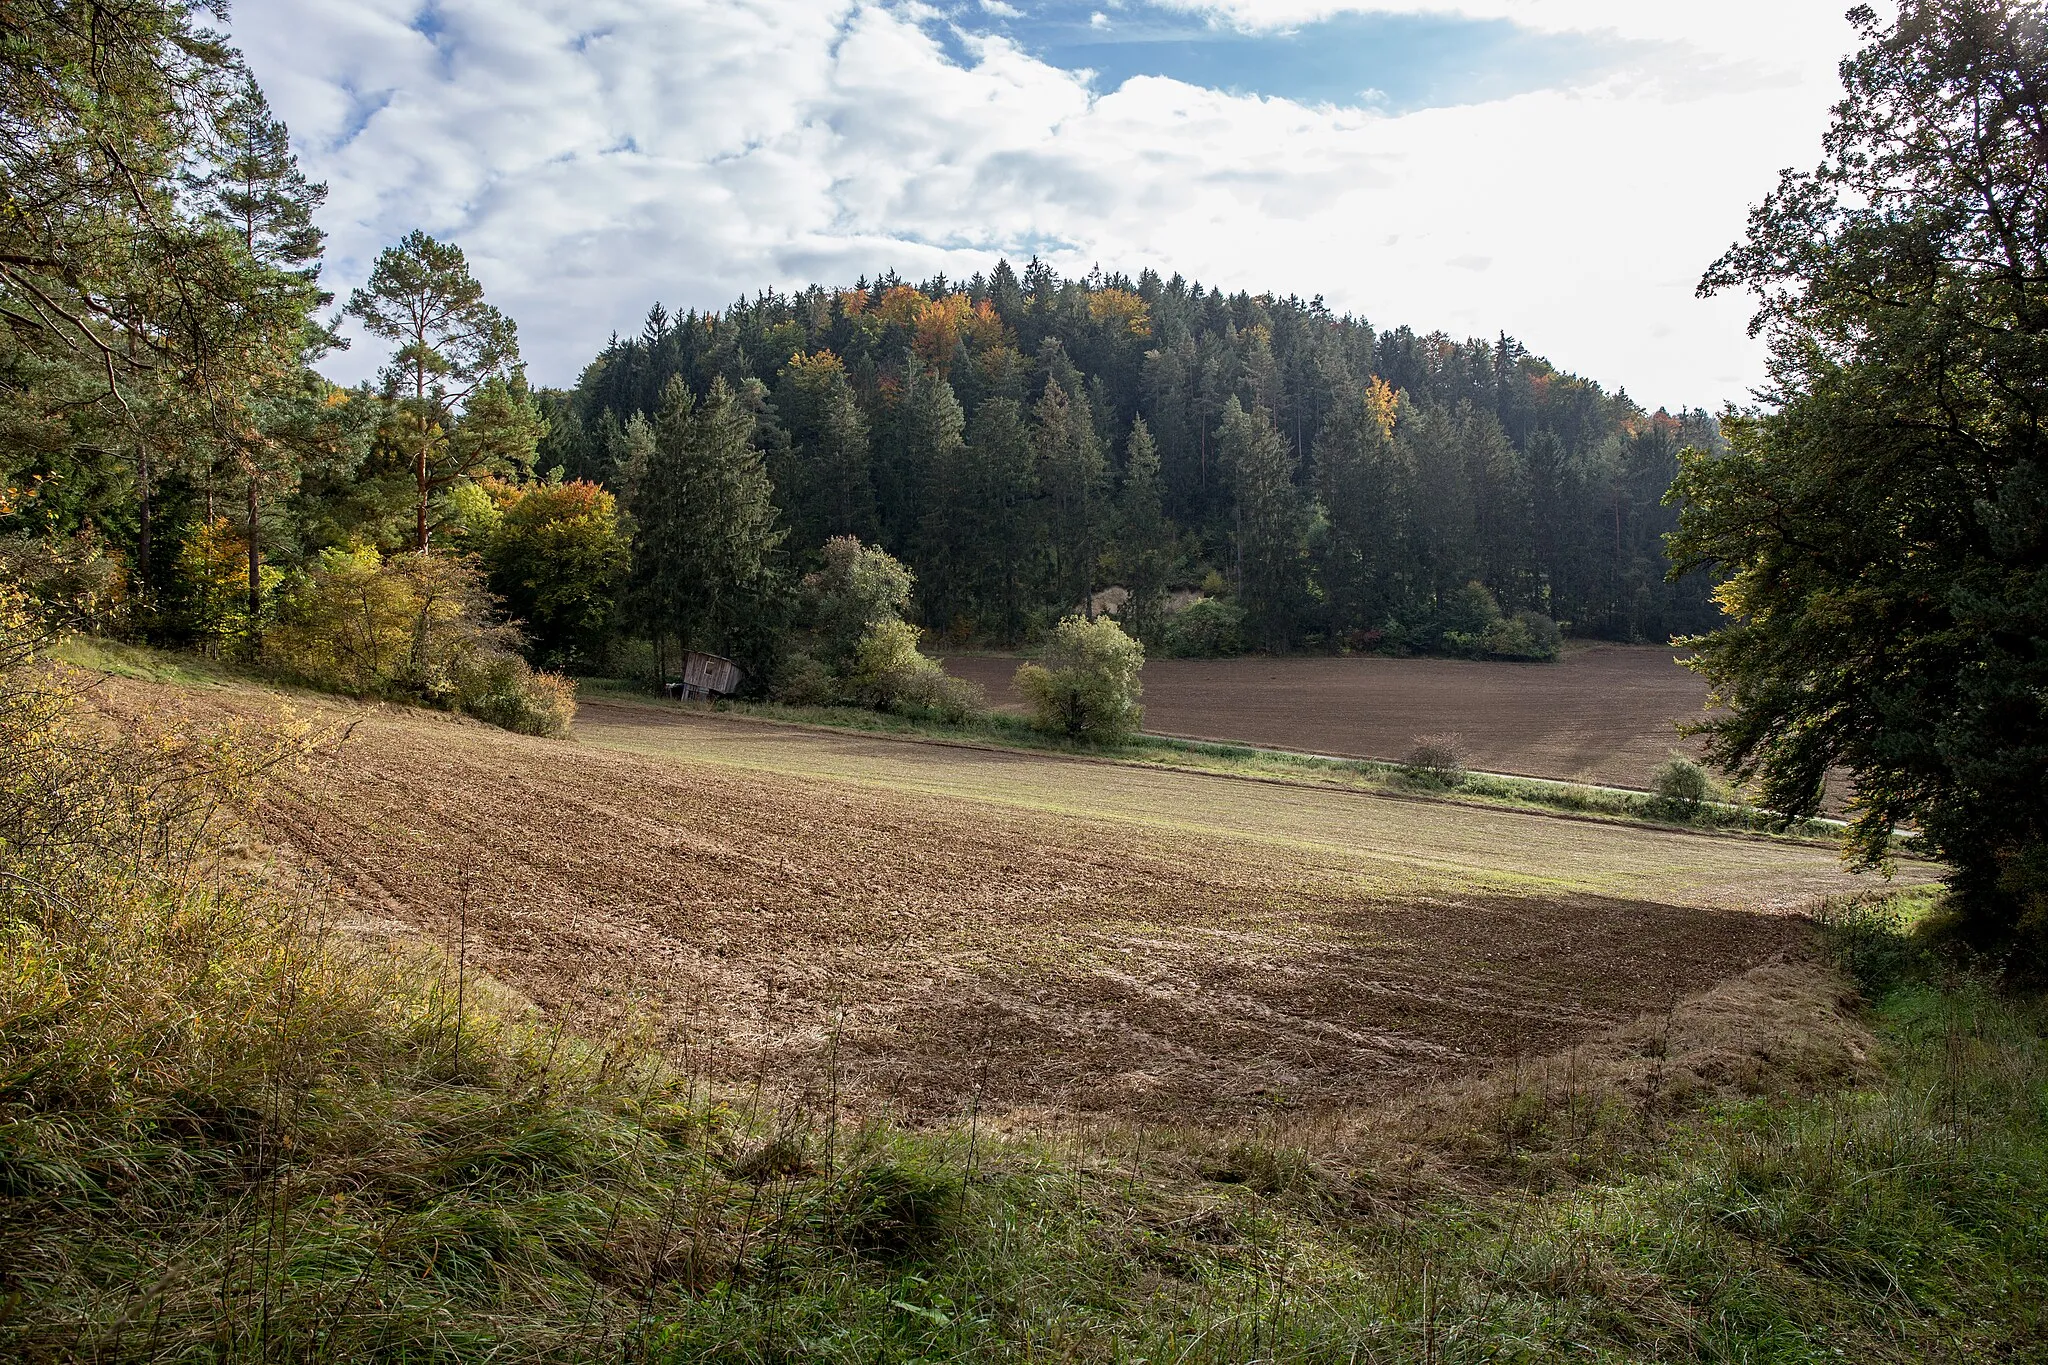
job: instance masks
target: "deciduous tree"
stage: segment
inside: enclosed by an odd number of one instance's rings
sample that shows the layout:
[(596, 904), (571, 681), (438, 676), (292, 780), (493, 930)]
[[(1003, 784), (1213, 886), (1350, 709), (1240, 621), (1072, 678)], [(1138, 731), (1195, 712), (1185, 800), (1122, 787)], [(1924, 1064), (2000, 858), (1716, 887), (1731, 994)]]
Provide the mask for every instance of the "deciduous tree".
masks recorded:
[(1790, 173), (1752, 214), (1747, 236), (1707, 273), (1701, 290), (1748, 289), (1761, 301), (1754, 327), (1771, 340), (1770, 411), (1727, 418), (1728, 451), (1689, 450), (1673, 494), (1681, 506), (1674, 572), (1714, 565), (1727, 624), (1697, 641), (1696, 663), (1729, 709), (1707, 725), (1714, 759), (1760, 784), (1764, 803), (1790, 817), (1818, 811), (1831, 769), (1853, 774), (1853, 849), (1867, 863), (1885, 859), (1901, 826), (1917, 827), (1927, 848), (1949, 863), (1958, 905), (1987, 942), (2048, 931), (2048, 18), (2040, 4), (1987, 0), (1908, 0), (1888, 27), (1867, 7), (1852, 12), (1866, 46), (1842, 66), (1845, 89), (1816, 170)]

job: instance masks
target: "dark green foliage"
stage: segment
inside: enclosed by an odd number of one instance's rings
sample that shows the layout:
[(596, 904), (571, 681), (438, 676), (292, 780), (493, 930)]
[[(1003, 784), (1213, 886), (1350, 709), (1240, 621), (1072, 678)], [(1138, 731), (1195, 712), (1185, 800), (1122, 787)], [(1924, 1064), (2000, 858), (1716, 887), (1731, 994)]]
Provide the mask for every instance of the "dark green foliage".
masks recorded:
[[(560, 401), (586, 435), (588, 453), (555, 457), (570, 468), (599, 468), (634, 414), (654, 412), (667, 380), (679, 375), (700, 395), (716, 376), (754, 375), (771, 397), (772, 421), (760, 437), (799, 558), (809, 559), (832, 533), (879, 539), (918, 573), (920, 621), (951, 638), (1022, 642), (1111, 585), (1132, 591), (1130, 628), (1159, 638), (1165, 597), (1221, 573), (1244, 611), (1259, 648), (1443, 648), (1444, 598), (1480, 580), (1510, 621), (1524, 611), (1596, 637), (1659, 640), (1713, 623), (1705, 574), (1667, 585), (1661, 538), (1676, 516), (1661, 504), (1682, 442), (1713, 444), (1716, 424), (1704, 414), (1649, 413), (1553, 367), (1509, 340), (1464, 342), (1375, 329), (1300, 300), (1224, 293), (1152, 274), (1062, 280), (1036, 262), (1029, 270), (912, 286), (890, 274), (852, 289), (759, 294), (724, 311), (673, 318), (657, 306), (639, 336), (614, 341)], [(950, 399), (965, 423), (956, 445)]]
[(774, 556), (784, 537), (761, 452), (752, 444), (755, 416), (720, 378), (700, 404), (679, 379), (669, 384), (642, 468), (636, 472), (630, 509), (636, 525), (626, 614), (637, 633), (661, 641), (673, 639), (681, 647), (739, 658), (756, 677), (764, 672), (772, 642), (759, 637), (762, 623), (775, 621), (783, 591)]
[(1855, 849), (1868, 862), (1885, 858), (1899, 826), (1917, 826), (1929, 848), (1951, 866), (1959, 902), (1986, 943), (2039, 938), (2048, 926), (2048, 160), (2048, 24), (2039, 5), (1945, 0), (1906, 5), (1893, 28), (1858, 10), (1866, 47), (1843, 66), (1847, 90), (1815, 173), (1790, 173), (1752, 217), (1749, 237), (1710, 271), (1702, 289), (1750, 288), (1763, 303), (1755, 325), (1771, 337), (1774, 412), (1728, 420), (1728, 451), (1689, 450), (1673, 496), (1686, 502), (1673, 552), (1679, 567), (1718, 566), (1732, 625), (1699, 641), (1698, 665), (1734, 707), (1707, 727), (1714, 759), (1759, 785), (1764, 806), (1795, 816), (1818, 810), (1829, 770), (1849, 769), (1856, 785)]
[(1162, 639), (1168, 585), (1174, 558), (1174, 530), (1164, 513), (1160, 462), (1151, 434), (1142, 417), (1133, 420), (1128, 440), (1123, 478), (1117, 508), (1117, 530), (1111, 572), (1130, 594), (1118, 614), (1119, 623), (1136, 639), (1156, 645)]
[[(829, 352), (791, 358), (776, 388), (775, 407), (791, 444), (790, 464), (774, 472), (798, 545), (817, 546), (833, 535), (874, 536), (878, 525), (870, 463), (869, 424), (858, 403), (843, 364)], [(622, 418), (642, 409), (636, 406), (620, 413)], [(798, 461), (795, 451), (810, 457)], [(682, 377), (679, 367), (668, 372)]]
[(1233, 603), (1214, 598), (1201, 598), (1166, 615), (1163, 631), (1164, 652), (1168, 657), (1187, 658), (1231, 657), (1243, 653), (1245, 646), (1243, 609)]
[(1050, 557), (1049, 580), (1055, 603), (1064, 611), (1083, 607), (1095, 590), (1099, 539), (1104, 519), (1104, 462), (1087, 400), (1077, 392), (1068, 392), (1055, 377), (1049, 379), (1033, 411), (1032, 434), (1036, 452), (1037, 485), (1045, 497), (1046, 547)]
[(1309, 511), (1293, 479), (1289, 453), (1265, 408), (1243, 409), (1234, 396), (1224, 410), (1218, 450), (1231, 478), (1235, 511), (1233, 542), (1238, 600), (1245, 613), (1245, 630), (1257, 646), (1273, 652), (1284, 650), (1297, 633), (1296, 623), (1307, 598), (1306, 536)]

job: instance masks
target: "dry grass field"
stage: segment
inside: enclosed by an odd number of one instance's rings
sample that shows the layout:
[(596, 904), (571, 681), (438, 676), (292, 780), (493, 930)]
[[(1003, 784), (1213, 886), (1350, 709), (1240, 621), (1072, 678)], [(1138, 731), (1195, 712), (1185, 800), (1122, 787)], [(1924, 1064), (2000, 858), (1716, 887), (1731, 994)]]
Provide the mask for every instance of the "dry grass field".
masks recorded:
[[(1553, 665), (1358, 656), (1149, 661), (1142, 675), (1147, 731), (1163, 735), (1229, 741), (1336, 756), (1400, 760), (1420, 735), (1455, 731), (1466, 741), (1472, 766), (1491, 771), (1635, 787), (1646, 787), (1651, 773), (1680, 742), (1675, 725), (1700, 717), (1708, 694), (1703, 679), (1677, 665), (1669, 647), (1605, 645), (1575, 646)], [(1021, 710), (1009, 683), (1020, 660), (1010, 656), (966, 655), (946, 659), (947, 671), (982, 685), (997, 705)]]
[[(1016, 1123), (1094, 1117), (1236, 1121), (1271, 1113), (1337, 1112), (1567, 1046), (1782, 954), (1804, 931), (1789, 909), (1858, 886), (1822, 847), (1654, 830), (1065, 759), (817, 732), (690, 714), (651, 704), (589, 704), (574, 742), (536, 740), (425, 712), (378, 710), (262, 811), (262, 834), (302, 874), (335, 888), (365, 932), (428, 936), (548, 1013), (586, 1030), (640, 1022), (697, 1073), (806, 1102), (827, 1097), (934, 1121), (966, 1112)], [(113, 701), (264, 715), (275, 695), (237, 687), (184, 692), (119, 682)]]

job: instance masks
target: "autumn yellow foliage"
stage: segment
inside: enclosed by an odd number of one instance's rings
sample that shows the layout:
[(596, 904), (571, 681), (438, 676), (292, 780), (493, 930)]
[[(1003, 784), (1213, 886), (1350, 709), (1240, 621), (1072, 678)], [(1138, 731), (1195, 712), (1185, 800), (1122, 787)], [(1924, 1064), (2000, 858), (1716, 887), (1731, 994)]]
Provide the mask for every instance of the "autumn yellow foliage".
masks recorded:
[(1090, 293), (1088, 304), (1090, 319), (1105, 324), (1112, 332), (1133, 338), (1149, 338), (1151, 331), (1148, 306), (1136, 293), (1118, 288), (1103, 288)]

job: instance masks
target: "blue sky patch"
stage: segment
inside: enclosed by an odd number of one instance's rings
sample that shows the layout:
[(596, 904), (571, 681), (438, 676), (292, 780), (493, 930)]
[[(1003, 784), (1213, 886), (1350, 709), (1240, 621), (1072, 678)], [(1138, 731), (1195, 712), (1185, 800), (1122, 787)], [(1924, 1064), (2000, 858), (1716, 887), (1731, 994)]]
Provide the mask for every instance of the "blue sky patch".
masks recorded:
[(1345, 13), (1287, 30), (1246, 31), (1141, 0), (999, 4), (959, 0), (932, 30), (957, 61), (969, 61), (959, 36), (1000, 34), (1046, 63), (1068, 70), (1093, 70), (1097, 88), (1106, 94), (1136, 75), (1155, 75), (1232, 93), (1287, 98), (1304, 104), (1378, 108), (1393, 113), (1490, 101), (1528, 92), (1587, 84), (1642, 56), (1647, 45), (1604, 35), (1536, 32), (1510, 22), (1443, 15)]

